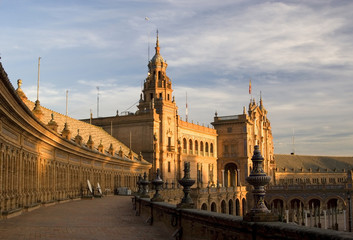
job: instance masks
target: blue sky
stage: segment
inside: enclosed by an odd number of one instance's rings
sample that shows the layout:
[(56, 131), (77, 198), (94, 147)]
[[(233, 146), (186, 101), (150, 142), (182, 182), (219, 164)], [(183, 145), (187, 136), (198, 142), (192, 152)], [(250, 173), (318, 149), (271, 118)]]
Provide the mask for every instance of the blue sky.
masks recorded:
[(261, 91), (271, 124), (275, 143), (275, 153), (291, 153), (293, 129), (295, 134), (295, 150), (297, 154), (334, 155), (353, 155), (353, 40), (353, 1), (325, 1), (321, 0), (301, 1), (238, 1), (234, 0), (214, 1), (190, 1), (179, 0), (161, 1), (145, 0), (135, 1), (125, 0), (66, 1), (0, 0), (0, 47), (1, 61), (14, 87), (18, 78), (23, 80), (23, 90), (32, 101), (36, 100), (36, 89), (38, 57), (41, 56), (40, 99), (42, 105), (65, 114), (65, 91), (69, 89), (69, 116), (76, 118), (89, 118), (90, 108), (97, 115), (97, 85), (100, 89), (100, 116), (110, 116), (126, 110), (135, 111), (135, 106), (141, 91), (141, 83), (147, 76), (148, 45), (150, 45), (150, 58), (154, 53), (156, 29), (159, 29), (161, 53), (168, 63), (167, 75), (172, 79), (175, 97), (181, 117), (185, 119), (185, 93), (188, 93), (189, 120), (207, 125), (213, 120), (215, 110), (220, 115), (242, 114), (243, 106), (249, 105), (248, 83), (251, 78), (253, 96), (258, 102)]

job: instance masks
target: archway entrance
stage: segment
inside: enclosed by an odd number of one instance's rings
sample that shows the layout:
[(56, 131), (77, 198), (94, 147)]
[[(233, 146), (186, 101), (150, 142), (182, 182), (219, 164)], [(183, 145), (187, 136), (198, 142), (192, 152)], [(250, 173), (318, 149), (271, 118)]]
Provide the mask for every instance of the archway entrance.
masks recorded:
[(236, 164), (232, 163), (229, 163), (225, 165), (224, 178), (224, 186), (227, 187), (233, 187), (238, 185), (237, 181), (237, 177), (238, 171), (237, 173), (237, 168)]

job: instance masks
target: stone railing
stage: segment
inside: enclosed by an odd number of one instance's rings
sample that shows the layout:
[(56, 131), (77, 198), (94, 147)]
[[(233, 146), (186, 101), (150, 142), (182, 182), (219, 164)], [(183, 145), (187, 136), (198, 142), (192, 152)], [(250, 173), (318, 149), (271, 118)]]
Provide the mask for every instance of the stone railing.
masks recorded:
[(148, 223), (152, 225), (165, 226), (170, 232), (172, 238), (186, 240), (191, 239), (195, 240), (202, 239), (236, 239), (243, 240), (254, 239), (258, 240), (269, 239), (296, 239), (305, 240), (318, 239), (322, 240), (335, 239), (353, 239), (353, 234), (346, 232), (339, 232), (332, 230), (328, 230), (315, 228), (311, 228), (279, 222), (244, 222), (242, 217), (194, 209), (184, 209), (178, 208), (174, 205), (163, 202), (152, 202), (148, 199), (140, 198), (136, 197), (134, 203), (134, 209), (136, 209), (136, 215), (145, 218)]
[(266, 190), (278, 190), (282, 191), (285, 190), (306, 190), (319, 189), (323, 190), (328, 189), (332, 190), (333, 189), (348, 189), (348, 184), (298, 184), (296, 185), (284, 184), (282, 185), (270, 185), (266, 186)]

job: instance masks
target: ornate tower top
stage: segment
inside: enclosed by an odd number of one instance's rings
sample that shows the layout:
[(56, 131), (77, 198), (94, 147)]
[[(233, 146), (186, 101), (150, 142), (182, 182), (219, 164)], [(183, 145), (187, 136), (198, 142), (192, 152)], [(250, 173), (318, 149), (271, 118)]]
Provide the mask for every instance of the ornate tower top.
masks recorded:
[(160, 53), (159, 36), (158, 29), (157, 31), (155, 51), (155, 54), (149, 62), (148, 65), (148, 75), (145, 81), (144, 85), (143, 94), (141, 95), (138, 107), (139, 109), (139, 113), (155, 109), (159, 112), (161, 111), (160, 107), (162, 106), (161, 102), (166, 103), (173, 103), (172, 98), (172, 86), (170, 78), (166, 75), (166, 69), (168, 65), (161, 55)]

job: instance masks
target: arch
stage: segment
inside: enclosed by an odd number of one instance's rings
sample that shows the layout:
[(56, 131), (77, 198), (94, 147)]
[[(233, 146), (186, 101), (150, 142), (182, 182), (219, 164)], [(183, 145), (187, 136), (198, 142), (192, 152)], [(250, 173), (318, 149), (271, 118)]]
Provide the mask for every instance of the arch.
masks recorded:
[(222, 200), (221, 203), (221, 213), (226, 213), (226, 204), (225, 200)]
[(310, 199), (308, 203), (308, 205), (309, 209), (313, 209), (320, 208), (321, 204), (321, 201), (319, 199), (313, 198), (314, 199)]
[(231, 198), (228, 202), (228, 213), (231, 215), (235, 214), (234, 213), (233, 205), (233, 201)]
[(240, 216), (240, 203), (239, 199), (236, 199), (235, 203), (236, 203), (235, 211), (235, 215), (238, 216)]
[(224, 168), (224, 186), (227, 187), (232, 187), (237, 186), (237, 167), (235, 163), (227, 163)]
[(205, 152), (208, 153), (209, 151), (209, 145), (207, 141), (205, 144)]
[(214, 151), (213, 147), (213, 143), (210, 143), (210, 152), (212, 155)]
[(298, 209), (301, 208), (299, 207), (304, 208), (304, 204), (303, 201), (298, 198), (296, 198), (292, 199), (289, 203), (290, 210), (291, 209)]
[(246, 210), (246, 200), (244, 197), (242, 200), (242, 216), (245, 216), (247, 211)]
[(204, 145), (203, 141), (200, 141), (200, 153), (203, 154), (204, 149)]
[(331, 197), (327, 199), (325, 200), (327, 201), (323, 201), (322, 200), (323, 204), (322, 203), (323, 207), (326, 206), (328, 206), (329, 202), (333, 199), (337, 199), (338, 202), (337, 203), (339, 207), (341, 204), (341, 207), (347, 207), (347, 203), (348, 204), (345, 199), (344, 199), (339, 196), (333, 196), (335, 197)]
[(213, 202), (211, 204), (211, 211), (213, 212), (217, 212), (217, 209), (216, 204), (217, 203)]
[(201, 207), (201, 210), (206, 210), (207, 212), (207, 204), (205, 203), (203, 203)]
[(328, 200), (326, 205), (327, 209), (334, 209), (338, 207), (338, 199), (336, 198), (332, 198)]
[(284, 213), (284, 201), (283, 199), (275, 198), (277, 199), (273, 199), (272, 202), (270, 202), (271, 211), (277, 214), (282, 217)]

